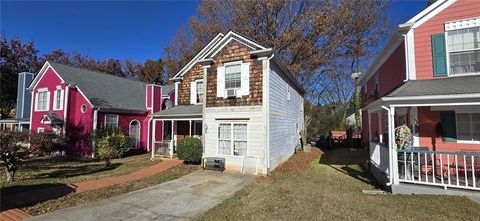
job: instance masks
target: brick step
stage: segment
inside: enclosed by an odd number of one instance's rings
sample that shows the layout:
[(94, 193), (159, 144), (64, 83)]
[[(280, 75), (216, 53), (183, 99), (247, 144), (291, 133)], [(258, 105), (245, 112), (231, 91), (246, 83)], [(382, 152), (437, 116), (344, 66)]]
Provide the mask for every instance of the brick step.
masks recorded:
[(7, 210), (0, 213), (0, 221), (18, 221), (23, 220), (31, 216), (27, 213), (19, 209), (9, 209), (11, 210)]

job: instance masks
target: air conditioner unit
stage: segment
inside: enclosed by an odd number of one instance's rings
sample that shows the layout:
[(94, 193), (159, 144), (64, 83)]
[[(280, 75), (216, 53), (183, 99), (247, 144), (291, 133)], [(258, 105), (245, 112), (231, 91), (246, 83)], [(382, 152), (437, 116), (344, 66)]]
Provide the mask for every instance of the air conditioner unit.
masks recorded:
[(236, 89), (228, 89), (226, 90), (227, 96), (227, 98), (235, 98), (237, 94), (236, 91)]

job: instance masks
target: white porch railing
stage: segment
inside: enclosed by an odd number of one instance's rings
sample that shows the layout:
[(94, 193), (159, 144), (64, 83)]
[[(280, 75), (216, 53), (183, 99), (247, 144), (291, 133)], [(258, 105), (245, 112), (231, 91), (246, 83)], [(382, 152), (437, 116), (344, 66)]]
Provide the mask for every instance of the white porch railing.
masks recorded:
[(153, 144), (152, 158), (156, 156), (161, 157), (168, 157), (172, 158), (173, 156), (173, 145), (174, 143), (170, 140), (166, 140), (162, 141), (154, 141)]
[(424, 150), (419, 149), (417, 150), (397, 150), (398, 156), (398, 162), (393, 166), (398, 166), (398, 182), (438, 186), (453, 188), (458, 188), (474, 190), (480, 190), (480, 153), (462, 152), (444, 152)]

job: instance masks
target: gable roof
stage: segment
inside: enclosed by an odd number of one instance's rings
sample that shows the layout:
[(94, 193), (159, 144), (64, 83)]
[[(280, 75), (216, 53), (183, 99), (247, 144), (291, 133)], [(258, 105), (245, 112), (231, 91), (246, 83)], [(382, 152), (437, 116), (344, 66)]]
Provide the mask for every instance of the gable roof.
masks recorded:
[[(39, 73), (40, 74), (49, 66), (53, 68), (53, 69), (66, 84), (73, 84), (77, 86), (79, 90), (89, 101), (93, 107), (108, 110), (121, 111), (126, 112), (130, 111), (137, 112), (146, 112), (145, 100), (146, 98), (146, 83), (139, 81), (115, 76), (110, 74), (78, 68), (70, 66), (49, 61), (48, 60)], [(31, 88), (36, 83), (32, 82)]]
[(398, 25), (397, 29), (395, 31), (390, 38), (390, 39), (380, 53), (373, 62), (369, 66), (362, 77), (360, 81), (360, 85), (365, 84), (374, 74), (385, 61), (393, 52), (395, 48), (399, 46), (400, 43), (404, 41), (403, 37), (402, 35), (413, 29), (418, 27), (427, 21), (431, 18), (445, 9), (452, 4), (458, 0), (438, 0), (433, 3), (417, 14), (406, 22)]
[(176, 79), (180, 79), (192, 66), (196, 64), (197, 60), (198, 62), (202, 56), (220, 40), (224, 35), (221, 33), (220, 33), (215, 37), (199, 52), (177, 73), (176, 73), (172, 79), (174, 80)]

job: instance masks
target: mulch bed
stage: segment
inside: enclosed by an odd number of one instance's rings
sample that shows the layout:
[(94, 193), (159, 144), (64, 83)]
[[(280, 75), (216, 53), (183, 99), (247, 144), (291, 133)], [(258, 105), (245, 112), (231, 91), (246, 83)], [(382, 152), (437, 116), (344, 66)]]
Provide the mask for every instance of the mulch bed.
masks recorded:
[(287, 173), (295, 173), (299, 174), (311, 167), (310, 164), (313, 160), (318, 160), (323, 153), (323, 151), (318, 148), (312, 147), (310, 152), (299, 152), (295, 153), (292, 157), (272, 171), (268, 177), (264, 177), (260, 176), (253, 182), (258, 183), (266, 183), (271, 182), (273, 178), (282, 174)]

